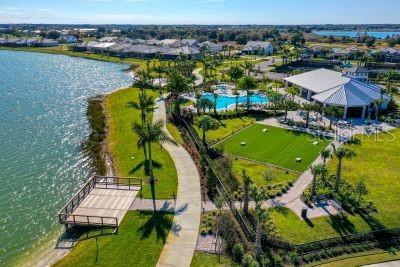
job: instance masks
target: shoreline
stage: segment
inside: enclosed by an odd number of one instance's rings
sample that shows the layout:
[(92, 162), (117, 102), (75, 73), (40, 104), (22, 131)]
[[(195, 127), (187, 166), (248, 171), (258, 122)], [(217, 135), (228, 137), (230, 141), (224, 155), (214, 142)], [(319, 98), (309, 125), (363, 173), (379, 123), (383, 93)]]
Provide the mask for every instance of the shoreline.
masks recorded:
[[(41, 238), (25, 251), (22, 252), (9, 262), (12, 266), (50, 266), (55, 263), (68, 254), (78, 241), (69, 236), (65, 236), (65, 229), (58, 225), (48, 231), (48, 235)], [(101, 105), (104, 116), (104, 128), (105, 134), (100, 143), (101, 150), (100, 153), (106, 169), (104, 175), (111, 176), (115, 175), (115, 170), (112, 156), (110, 151), (109, 151), (107, 139), (108, 133), (108, 117), (105, 111), (105, 98), (110, 94), (130, 87), (119, 87), (103, 94), (101, 94)], [(134, 79), (135, 73), (130, 64), (123, 62), (116, 62), (112, 60), (91, 58), (83, 55), (72, 55), (58, 51), (39, 51), (27, 49), (22, 49), (6, 48), (0, 46), (0, 51), (23, 52), (48, 54), (66, 56), (106, 62), (116, 64), (122, 64), (127, 65), (126, 69), (122, 70)], [(93, 124), (91, 126), (89, 114), (87, 113), (87, 117), (91, 131), (83, 142), (87, 141), (93, 132)], [(99, 97), (95, 95), (88, 98), (88, 104), (92, 98)], [(82, 150), (84, 150), (85, 143), (82, 143)], [(89, 152), (92, 161), (95, 160)], [(89, 103), (87, 107), (87, 112), (89, 111)]]

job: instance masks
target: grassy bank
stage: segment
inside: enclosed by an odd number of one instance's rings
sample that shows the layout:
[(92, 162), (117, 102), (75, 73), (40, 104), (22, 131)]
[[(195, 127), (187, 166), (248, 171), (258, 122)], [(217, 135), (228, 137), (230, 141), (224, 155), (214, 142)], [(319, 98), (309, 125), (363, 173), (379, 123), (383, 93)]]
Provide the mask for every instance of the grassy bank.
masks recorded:
[[(145, 166), (146, 164), (143, 151), (137, 147), (137, 136), (132, 130), (132, 123), (135, 121), (140, 122), (140, 111), (131, 108), (127, 105), (131, 101), (138, 102), (139, 94), (139, 89), (135, 88), (130, 88), (117, 91), (106, 96), (105, 103), (109, 133), (108, 131), (107, 141), (113, 160), (116, 171), (119, 176), (129, 176), (142, 178), (146, 181), (143, 188), (143, 198), (151, 198), (150, 185), (147, 183)], [(154, 170), (154, 174), (157, 180), (156, 185), (156, 197), (159, 199), (169, 199), (176, 195), (177, 185), (177, 175), (174, 163), (169, 154), (158, 144), (152, 144), (152, 150)], [(148, 90), (147, 94), (154, 97), (159, 96), (157, 92)]]
[(87, 117), (88, 115), (89, 124), (91, 128), (91, 132), (88, 138), (85, 142), (83, 148), (90, 156), (92, 160), (92, 166), (95, 170), (97, 174), (106, 175), (107, 170), (103, 154), (102, 144), (106, 137), (106, 117), (103, 108), (103, 96), (97, 96), (89, 99), (88, 104)]
[(118, 234), (112, 234), (109, 232), (102, 234), (100, 230), (90, 232), (81, 236), (81, 239), (69, 254), (54, 265), (58, 267), (65, 266), (144, 266), (155, 266), (162, 250), (173, 221), (173, 215), (161, 212), (154, 213), (145, 211), (129, 211), (125, 216), (119, 228)]
[(237, 265), (233, 265), (229, 258), (223, 255), (221, 255), (219, 260), (218, 261), (218, 256), (216, 254), (212, 254), (201, 252), (195, 252), (192, 260), (191, 267), (216, 267), (231, 266), (235, 266)]

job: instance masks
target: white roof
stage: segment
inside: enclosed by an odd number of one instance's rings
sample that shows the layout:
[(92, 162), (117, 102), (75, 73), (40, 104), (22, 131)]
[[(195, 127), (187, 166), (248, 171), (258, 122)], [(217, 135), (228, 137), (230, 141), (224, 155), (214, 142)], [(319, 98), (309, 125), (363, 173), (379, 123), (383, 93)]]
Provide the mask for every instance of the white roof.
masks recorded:
[(117, 44), (115, 43), (99, 43), (95, 45), (93, 45), (93, 48), (107, 48), (111, 46)]
[(345, 77), (339, 72), (333, 71), (326, 69), (321, 68), (316, 70), (285, 78), (283, 79), (289, 82), (309, 90), (315, 93), (319, 93), (348, 82), (349, 77)]
[[(289, 77), (284, 79), (285, 80), (316, 93), (312, 98), (317, 101), (329, 105), (355, 107), (365, 106), (378, 99), (380, 99), (380, 86), (362, 82), (351, 78), (338, 72), (332, 71), (325, 69), (320, 69)], [(384, 95), (382, 99), (388, 100), (390, 96)]]

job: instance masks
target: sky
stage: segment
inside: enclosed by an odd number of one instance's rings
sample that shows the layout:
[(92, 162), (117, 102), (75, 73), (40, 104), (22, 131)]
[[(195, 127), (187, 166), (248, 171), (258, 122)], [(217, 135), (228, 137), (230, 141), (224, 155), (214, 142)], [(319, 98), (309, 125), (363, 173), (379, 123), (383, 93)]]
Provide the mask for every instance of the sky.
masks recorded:
[(361, 24), (400, 23), (400, 0), (394, 0), (0, 0), (0, 23), (41, 23), (64, 24), (195, 24), (338, 24)]

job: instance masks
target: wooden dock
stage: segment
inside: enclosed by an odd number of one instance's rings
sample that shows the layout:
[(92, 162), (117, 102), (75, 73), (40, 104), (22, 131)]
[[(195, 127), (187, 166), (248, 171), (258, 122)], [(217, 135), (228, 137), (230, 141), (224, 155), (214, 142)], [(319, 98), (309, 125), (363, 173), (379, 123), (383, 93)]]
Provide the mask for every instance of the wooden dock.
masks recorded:
[(123, 218), (139, 192), (142, 188), (142, 180), (137, 178), (111, 177), (93, 176), (84, 186), (83, 185), (73, 198), (72, 197), (69, 201), (59, 213), (59, 223), (66, 225), (84, 225), (91, 226), (112, 227), (117, 229)]

